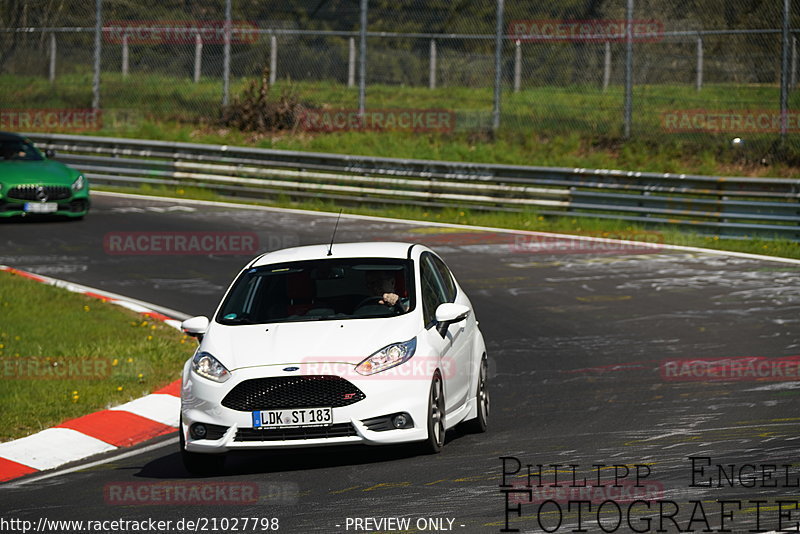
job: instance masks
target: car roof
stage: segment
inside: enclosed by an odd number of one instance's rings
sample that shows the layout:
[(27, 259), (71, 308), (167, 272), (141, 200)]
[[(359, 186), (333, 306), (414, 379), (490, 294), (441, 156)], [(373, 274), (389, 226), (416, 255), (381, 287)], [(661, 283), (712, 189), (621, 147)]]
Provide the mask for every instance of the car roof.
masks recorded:
[(0, 131), (0, 141), (26, 141), (25, 137), (14, 133), (8, 132), (4, 132)]
[(289, 248), (267, 253), (259, 257), (252, 263), (251, 267), (294, 261), (321, 259), (352, 258), (384, 258), (407, 259), (414, 244), (405, 242), (361, 242), (357, 243), (333, 243), (332, 254), (328, 257), (328, 251), (330, 244), (321, 244)]

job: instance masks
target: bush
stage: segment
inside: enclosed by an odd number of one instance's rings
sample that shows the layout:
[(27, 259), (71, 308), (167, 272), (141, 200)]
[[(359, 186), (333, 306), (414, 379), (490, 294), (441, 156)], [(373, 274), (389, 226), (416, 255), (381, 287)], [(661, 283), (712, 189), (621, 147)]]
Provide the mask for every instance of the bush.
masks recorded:
[(240, 96), (235, 97), (231, 104), (223, 108), (221, 122), (223, 126), (234, 128), (242, 131), (263, 132), (269, 132), (281, 130), (291, 130), (295, 128), (306, 106), (300, 103), (291, 87), (283, 90), (280, 96), (276, 99), (271, 98), (269, 82), (269, 69), (264, 67), (260, 81), (254, 80), (249, 83)]

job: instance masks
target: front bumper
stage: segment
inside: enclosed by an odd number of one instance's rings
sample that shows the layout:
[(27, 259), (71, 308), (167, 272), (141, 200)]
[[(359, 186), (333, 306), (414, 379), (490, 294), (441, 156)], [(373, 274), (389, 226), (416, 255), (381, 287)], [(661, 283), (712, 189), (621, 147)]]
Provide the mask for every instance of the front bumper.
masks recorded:
[(90, 202), (88, 192), (84, 191), (79, 191), (66, 198), (55, 200), (48, 200), (47, 202), (57, 203), (57, 207), (56, 211), (43, 214), (25, 211), (25, 203), (36, 203), (36, 201), (28, 199), (21, 199), (5, 196), (0, 196), (0, 217), (53, 215), (71, 217), (80, 217), (84, 216), (88, 213), (90, 206)]
[[(253, 429), (252, 412), (229, 409), (221, 404), (224, 397), (237, 385), (248, 380), (267, 377), (292, 377), (309, 376), (329, 373), (309, 372), (313, 365), (299, 365), (300, 370), (291, 372), (282, 371), (285, 364), (244, 369), (233, 372), (227, 382), (220, 384), (200, 377), (191, 371), (187, 361), (182, 382), (181, 430), (186, 440), (186, 450), (193, 452), (220, 453), (232, 450), (297, 448), (352, 444), (380, 445), (421, 441), (427, 438), (428, 397), (433, 374), (409, 376), (401, 373), (388, 374), (384, 372), (369, 376), (358, 375), (351, 364), (341, 364), (351, 369), (337, 375), (347, 380), (364, 393), (364, 399), (346, 406), (333, 407), (333, 423), (331, 427), (307, 427), (301, 430), (291, 426), (284, 431)], [(383, 430), (371, 430), (365, 421), (398, 413), (410, 414), (413, 424), (410, 428)], [(193, 439), (188, 428), (195, 423), (214, 426), (216, 432), (207, 439)]]

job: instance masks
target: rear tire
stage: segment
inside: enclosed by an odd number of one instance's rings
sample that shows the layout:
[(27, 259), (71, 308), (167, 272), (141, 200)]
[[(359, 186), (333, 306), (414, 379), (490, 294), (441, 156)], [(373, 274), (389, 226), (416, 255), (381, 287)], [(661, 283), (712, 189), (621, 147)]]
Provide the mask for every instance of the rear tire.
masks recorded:
[(217, 474), (223, 471), (225, 460), (225, 454), (207, 454), (190, 452), (185, 449), (186, 444), (183, 430), (182, 419), (179, 425), (179, 442), (181, 458), (185, 469), (191, 474), (204, 476)]
[(428, 438), (422, 444), (422, 451), (427, 454), (435, 454), (440, 452), (445, 440), (445, 407), (442, 381), (440, 376), (437, 372), (432, 381), (429, 396), (427, 424)]

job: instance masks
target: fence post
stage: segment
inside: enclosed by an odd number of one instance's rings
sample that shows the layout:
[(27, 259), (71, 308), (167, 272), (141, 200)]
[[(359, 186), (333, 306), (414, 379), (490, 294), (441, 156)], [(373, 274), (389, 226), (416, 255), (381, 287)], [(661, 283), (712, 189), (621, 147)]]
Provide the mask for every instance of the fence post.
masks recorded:
[(627, 140), (631, 137), (632, 115), (633, 79), (633, 38), (632, 31), (634, 8), (634, 0), (627, 0), (626, 29), (626, 49), (625, 72), (625, 90), (624, 113), (624, 136)]
[(368, 0), (361, 0), (360, 5), (359, 50), (359, 97), (358, 101), (359, 109), (359, 117), (363, 120), (365, 115), (366, 97), (366, 75), (367, 31), (367, 23), (368, 19), (367, 14), (368, 4)]
[(129, 55), (128, 36), (127, 32), (123, 35), (122, 44), (122, 76), (123, 80), (128, 77), (129, 69)]
[(702, 36), (698, 35), (696, 43), (697, 56), (696, 61), (696, 90), (699, 91), (702, 89), (703, 82), (704, 58), (704, 54), (703, 41)]
[(603, 93), (608, 89), (610, 83), (611, 69), (612, 58), (611, 53), (611, 46), (609, 41), (604, 42), (604, 60), (603, 83)]
[(199, 83), (201, 75), (202, 65), (202, 56), (203, 44), (201, 36), (199, 32), (198, 32), (195, 37), (194, 69), (193, 79), (194, 83)]
[(495, 72), (493, 104), (492, 126), (493, 130), (497, 130), (500, 125), (501, 99), (502, 65), (503, 29), (504, 7), (504, 0), (497, 0), (496, 28), (495, 43)]
[(787, 118), (788, 107), (789, 77), (789, 30), (790, 0), (784, 0), (783, 5), (782, 38), (782, 44), (780, 102), (780, 132), (781, 140), (785, 141), (788, 129)]
[(269, 85), (274, 85), (276, 81), (277, 77), (277, 36), (273, 34), (270, 37), (270, 58), (269, 81)]
[(49, 44), (49, 81), (52, 85), (55, 81), (56, 73), (56, 54), (57, 50), (56, 43), (56, 38), (55, 33), (50, 33)]
[(791, 59), (791, 64), (790, 89), (795, 88), (797, 83), (797, 38), (793, 36), (792, 38)]
[(348, 83), (347, 81), (348, 88), (353, 88), (355, 85), (356, 61), (356, 53), (355, 38), (351, 37), (349, 39), (348, 73)]
[(229, 102), (229, 92), (231, 60), (231, 41), (232, 9), (231, 0), (226, 0), (225, 9), (224, 37), (223, 62), (223, 91), (222, 106), (227, 106)]
[(95, 0), (96, 16), (94, 43), (94, 58), (92, 92), (92, 109), (96, 111), (100, 110), (101, 101), (100, 100), (100, 84), (101, 80), (100, 71), (101, 62), (102, 42), (102, 0)]
[(520, 40), (515, 40), (515, 51), (514, 74), (514, 92), (517, 93), (520, 91), (521, 81), (521, 44)]
[(436, 89), (437, 58), (437, 45), (435, 39), (430, 39), (429, 56), (429, 89)]

